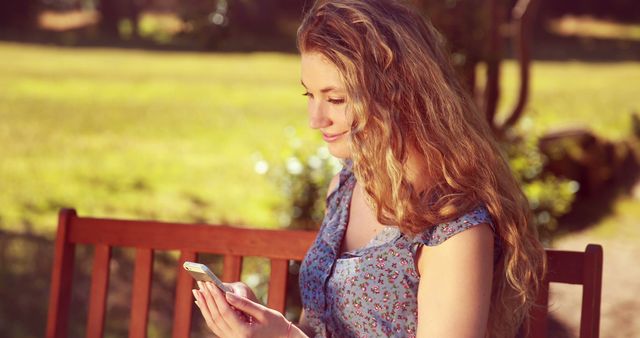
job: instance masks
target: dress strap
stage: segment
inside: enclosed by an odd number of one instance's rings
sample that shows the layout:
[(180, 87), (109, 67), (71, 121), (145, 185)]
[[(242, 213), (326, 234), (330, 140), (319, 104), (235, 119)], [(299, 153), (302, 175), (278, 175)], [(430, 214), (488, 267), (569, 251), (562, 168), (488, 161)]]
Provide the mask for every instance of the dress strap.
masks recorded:
[(412, 244), (412, 249), (417, 249), (418, 244), (423, 244), (429, 246), (435, 246), (440, 244), (446, 240), (459, 233), (474, 226), (485, 223), (489, 224), (494, 232), (495, 234), (495, 226), (486, 207), (482, 205), (452, 221), (435, 225), (416, 235)]

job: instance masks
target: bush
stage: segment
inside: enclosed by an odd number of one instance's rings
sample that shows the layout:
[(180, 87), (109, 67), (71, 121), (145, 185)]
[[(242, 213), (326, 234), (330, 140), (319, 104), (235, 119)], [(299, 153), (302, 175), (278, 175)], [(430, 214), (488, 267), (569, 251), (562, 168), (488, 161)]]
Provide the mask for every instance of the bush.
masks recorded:
[(281, 226), (290, 229), (299, 229), (303, 230), (318, 229), (323, 220), (325, 207), (325, 198), (329, 184), (332, 178), (342, 167), (340, 161), (332, 156), (325, 146), (315, 148), (307, 146), (303, 147), (302, 142), (291, 129), (288, 133), (290, 148), (284, 161), (271, 167), (267, 161), (258, 154), (255, 159), (255, 164), (254, 168), (257, 173), (263, 175), (268, 175), (272, 182), (282, 191), (284, 203), (275, 207)]
[(571, 205), (580, 186), (578, 182), (559, 177), (550, 172), (544, 170), (547, 159), (540, 151), (538, 144), (538, 138), (533, 136), (515, 138), (509, 142), (503, 143), (503, 148), (508, 158), (513, 173), (520, 184), (528, 200), (535, 217), (536, 224), (542, 241), (547, 245), (558, 229), (558, 218), (570, 211)]

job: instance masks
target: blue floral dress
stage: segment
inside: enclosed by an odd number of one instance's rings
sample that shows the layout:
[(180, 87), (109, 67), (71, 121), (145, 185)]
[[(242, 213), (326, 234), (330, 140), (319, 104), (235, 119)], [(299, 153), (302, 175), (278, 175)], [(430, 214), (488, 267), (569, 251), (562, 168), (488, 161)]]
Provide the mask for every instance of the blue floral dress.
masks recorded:
[(417, 326), (417, 296), (419, 276), (413, 259), (420, 244), (435, 246), (461, 231), (482, 223), (493, 225), (488, 212), (483, 205), (455, 220), (432, 227), (412, 238), (401, 233), (397, 227), (389, 226), (384, 228), (364, 247), (344, 253), (338, 257), (341, 244), (348, 221), (351, 196), (356, 182), (349, 160), (340, 173), (339, 185), (327, 199), (327, 212), (316, 239), (302, 262), (299, 281), (303, 306), (307, 322), (314, 331), (314, 337), (415, 337)]

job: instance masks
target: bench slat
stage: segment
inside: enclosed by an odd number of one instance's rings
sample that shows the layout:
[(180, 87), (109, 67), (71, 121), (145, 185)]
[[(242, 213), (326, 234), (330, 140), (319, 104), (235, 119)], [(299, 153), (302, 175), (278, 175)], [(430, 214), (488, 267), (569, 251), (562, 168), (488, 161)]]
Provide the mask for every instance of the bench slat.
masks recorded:
[(526, 338), (547, 338), (548, 328), (548, 313), (549, 283), (546, 281), (544, 281), (541, 286), (536, 299), (536, 307), (532, 308), (530, 312), (532, 319), (529, 329), (529, 334)]
[(147, 338), (147, 333), (149, 307), (151, 287), (153, 267), (153, 250), (149, 249), (137, 249), (135, 257), (135, 266), (133, 282), (130, 319), (129, 328), (129, 338)]
[(529, 334), (526, 338), (546, 338), (548, 334), (549, 323), (548, 314), (549, 292), (549, 283), (582, 284), (582, 303), (580, 327), (580, 338), (597, 338), (599, 334), (600, 308), (602, 275), (603, 252), (601, 245), (589, 244), (584, 252), (552, 250), (545, 250), (547, 257), (547, 272), (542, 287), (537, 296), (536, 305), (530, 312), (532, 319), (529, 325)]
[(107, 294), (109, 281), (109, 265), (111, 257), (111, 247), (107, 245), (96, 245), (94, 253), (93, 266), (91, 281), (91, 285), (87, 323), (87, 338), (103, 338)]
[(242, 256), (232, 255), (224, 255), (223, 270), (222, 282), (236, 282), (240, 280), (242, 265)]
[(586, 248), (584, 258), (584, 278), (583, 297), (581, 319), (580, 338), (594, 338), (598, 337), (599, 332), (602, 279), (603, 255), (602, 247), (597, 245), (589, 244)]
[(59, 214), (58, 227), (55, 242), (53, 266), (49, 302), (48, 316), (46, 334), (46, 338), (66, 338), (69, 320), (69, 308), (71, 297), (72, 278), (74, 268), (75, 246), (68, 242), (68, 234), (71, 219), (77, 216), (75, 210), (69, 209), (62, 209)]
[(289, 261), (285, 259), (271, 259), (271, 269), (268, 293), (268, 307), (278, 311), (284, 314), (286, 303), (286, 295)]
[(139, 221), (87, 218), (72, 218), (69, 233), (69, 241), (73, 243), (92, 244), (107, 244), (114, 246), (144, 248), (160, 250), (175, 250), (188, 249), (196, 252), (226, 255), (249, 256), (284, 259), (302, 260), (307, 250), (315, 239), (316, 232), (312, 231), (288, 230), (273, 230), (238, 228), (226, 226), (215, 226), (199, 224), (185, 224), (145, 221)]
[(584, 252), (556, 251), (558, 250), (547, 250), (548, 270), (548, 275), (547, 279), (555, 282), (571, 284), (581, 284), (584, 282), (583, 277), (583, 269), (584, 265), (583, 260)]
[(184, 270), (183, 265), (185, 261), (197, 262), (197, 255), (195, 251), (187, 250), (182, 250), (178, 263), (178, 269), (176, 285), (176, 296), (174, 306), (174, 318), (172, 334), (172, 338), (188, 338), (190, 333), (191, 320), (194, 303), (193, 295), (191, 291), (194, 284), (193, 278)]

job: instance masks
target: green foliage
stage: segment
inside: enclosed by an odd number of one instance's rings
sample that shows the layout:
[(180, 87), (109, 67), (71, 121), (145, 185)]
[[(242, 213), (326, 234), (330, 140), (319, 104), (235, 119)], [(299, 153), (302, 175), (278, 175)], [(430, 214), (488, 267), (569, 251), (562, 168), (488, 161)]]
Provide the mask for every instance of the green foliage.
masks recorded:
[(540, 236), (543, 241), (549, 241), (558, 227), (558, 218), (570, 211), (571, 205), (580, 186), (577, 182), (557, 177), (543, 170), (546, 159), (540, 152), (537, 145), (538, 139), (532, 136), (516, 139), (502, 145), (508, 157), (512, 171), (519, 182), (528, 200), (534, 214)]
[(340, 169), (342, 165), (335, 157), (331, 156), (325, 146), (318, 147), (315, 151), (311, 151), (306, 147), (302, 147), (302, 141), (296, 136), (294, 128), (287, 128), (290, 148), (285, 160), (281, 163), (276, 164), (272, 167), (260, 156), (256, 157), (255, 169), (258, 174), (267, 174), (271, 180), (280, 190), (283, 202), (276, 207), (280, 225), (292, 229), (302, 229), (306, 230), (319, 228), (323, 218), (325, 209), (325, 198), (328, 186), (332, 178)]

